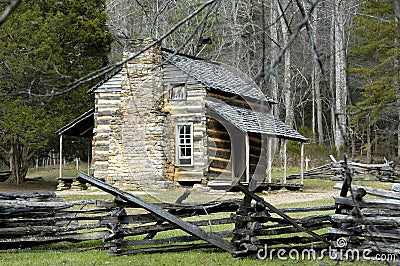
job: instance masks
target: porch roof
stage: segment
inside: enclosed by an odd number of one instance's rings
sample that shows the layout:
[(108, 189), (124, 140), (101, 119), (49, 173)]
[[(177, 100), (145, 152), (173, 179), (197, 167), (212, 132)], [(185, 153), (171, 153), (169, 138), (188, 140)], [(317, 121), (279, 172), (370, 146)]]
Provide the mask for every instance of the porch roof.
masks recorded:
[(236, 127), (244, 132), (248, 132), (259, 133), (279, 137), (277, 138), (289, 139), (304, 142), (308, 140), (295, 130), (291, 128), (287, 125), (281, 121), (272, 116), (273, 115), (263, 113), (249, 109), (241, 108), (236, 106), (230, 105), (224, 102), (219, 101), (215, 101), (208, 99), (210, 100), (206, 100), (206, 106), (215, 112), (220, 116), (232, 124)]
[(82, 137), (86, 137), (90, 138), (93, 137), (94, 119), (94, 109), (92, 109), (84, 113), (69, 123), (65, 125), (56, 132), (60, 135), (64, 135)]

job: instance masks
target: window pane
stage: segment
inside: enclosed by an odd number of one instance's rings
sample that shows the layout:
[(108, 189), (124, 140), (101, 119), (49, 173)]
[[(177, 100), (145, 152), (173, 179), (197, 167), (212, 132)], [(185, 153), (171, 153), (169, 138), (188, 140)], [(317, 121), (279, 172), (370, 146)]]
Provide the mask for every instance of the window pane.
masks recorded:
[(180, 164), (192, 164), (192, 158), (191, 158), (193, 153), (192, 148), (193, 143), (192, 142), (192, 125), (178, 125), (177, 148), (177, 153), (178, 151), (177, 157), (179, 165)]
[(185, 148), (181, 148), (180, 151), (180, 156), (182, 157), (186, 156), (185, 152)]
[(169, 91), (169, 98), (173, 100), (185, 100), (186, 98), (186, 85), (184, 84), (180, 85), (174, 85)]
[(190, 158), (186, 159), (180, 159), (179, 162), (180, 164), (185, 165), (190, 165), (192, 163)]

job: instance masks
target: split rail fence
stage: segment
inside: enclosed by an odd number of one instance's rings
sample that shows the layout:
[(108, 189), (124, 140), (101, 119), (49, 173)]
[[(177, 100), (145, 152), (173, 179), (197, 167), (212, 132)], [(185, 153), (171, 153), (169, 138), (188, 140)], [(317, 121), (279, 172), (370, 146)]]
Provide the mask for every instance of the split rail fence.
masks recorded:
[[(399, 241), (400, 237), (400, 192), (352, 186), (353, 197), (344, 193), (334, 198), (335, 204), (323, 206), (278, 209), (239, 183), (236, 187), (245, 194), (243, 199), (210, 202), (201, 204), (183, 203), (188, 193), (183, 194), (174, 204), (164, 203), (152, 204), (88, 176), (80, 172), (79, 178), (94, 185), (115, 196), (114, 201), (96, 200), (82, 200), (65, 202), (53, 193), (36, 193), (28, 194), (6, 193), (0, 194), (0, 250), (27, 249), (45, 244), (62, 243), (66, 246), (77, 247), (69, 243), (96, 241), (90, 244), (90, 248), (108, 249), (111, 255), (121, 255), (189, 250), (201, 248), (209, 248), (227, 251), (235, 257), (251, 256), (256, 257), (259, 251), (265, 247), (285, 249), (313, 249), (317, 251), (334, 245), (339, 237), (346, 237), (349, 245), (343, 248), (358, 248), (373, 247), (377, 251), (400, 255)], [(368, 199), (363, 196), (368, 194), (385, 198), (383, 199)]]

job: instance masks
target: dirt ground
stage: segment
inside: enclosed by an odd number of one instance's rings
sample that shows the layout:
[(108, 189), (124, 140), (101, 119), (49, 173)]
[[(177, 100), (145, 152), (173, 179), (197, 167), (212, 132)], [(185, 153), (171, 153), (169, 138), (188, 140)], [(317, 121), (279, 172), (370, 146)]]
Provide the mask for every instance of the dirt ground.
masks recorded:
[[(308, 189), (306, 188), (300, 191), (294, 191), (280, 190), (260, 193), (259, 195), (264, 197), (270, 204), (283, 204), (299, 202), (308, 202), (325, 199), (331, 199), (335, 196), (339, 195), (339, 191), (333, 189), (321, 191), (313, 189)], [(5, 192), (12, 192), (27, 193), (39, 191), (56, 191), (56, 184), (50, 183), (31, 182), (17, 185), (5, 183), (0, 183), (0, 193)], [(236, 192), (229, 192), (210, 190), (212, 191), (204, 191), (193, 189), (186, 202), (204, 202), (216, 200), (221, 200), (233, 198), (242, 198), (243, 194)], [(176, 188), (171, 190), (149, 191), (131, 192), (132, 194), (139, 195), (148, 194), (156, 198), (162, 202), (174, 202), (183, 192), (187, 188)], [(60, 196), (64, 196), (74, 194), (97, 195), (106, 194), (106, 193), (96, 189), (97, 190), (87, 190), (79, 192), (70, 190), (58, 192), (55, 192)]]

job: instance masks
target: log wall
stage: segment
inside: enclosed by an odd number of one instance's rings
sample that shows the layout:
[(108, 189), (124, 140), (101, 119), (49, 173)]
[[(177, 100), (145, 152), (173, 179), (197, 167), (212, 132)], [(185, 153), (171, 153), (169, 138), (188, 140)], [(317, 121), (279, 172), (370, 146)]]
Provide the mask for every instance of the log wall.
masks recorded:
[(229, 134), (227, 130), (220, 122), (215, 119), (211, 118), (207, 118), (207, 128), (208, 144), (210, 156), (209, 159), (210, 164), (209, 167), (209, 180), (213, 180), (217, 178), (220, 180), (225, 180), (231, 182), (232, 178), (232, 171), (230, 162), (231, 158), (231, 142)]
[[(162, 72), (163, 77), (164, 99), (164, 104), (163, 111), (167, 114), (165, 124), (164, 135), (166, 144), (165, 149), (168, 160), (167, 179), (180, 182), (201, 182), (207, 174), (208, 168), (208, 147), (206, 131), (206, 124), (205, 103), (206, 89), (203, 84), (195, 80), (172, 64), (164, 64)], [(192, 165), (180, 165), (177, 160), (176, 153), (176, 149), (177, 125), (183, 125), (186, 124), (192, 124), (193, 146), (193, 160)], [(186, 91), (185, 99), (180, 100), (168, 99), (171, 92), (175, 86), (184, 86)]]
[(110, 126), (116, 111), (121, 107), (121, 73), (118, 73), (94, 91), (95, 98), (94, 125), (94, 134), (92, 142), (92, 164), (94, 171), (94, 177), (105, 181), (107, 177), (110, 142)]

